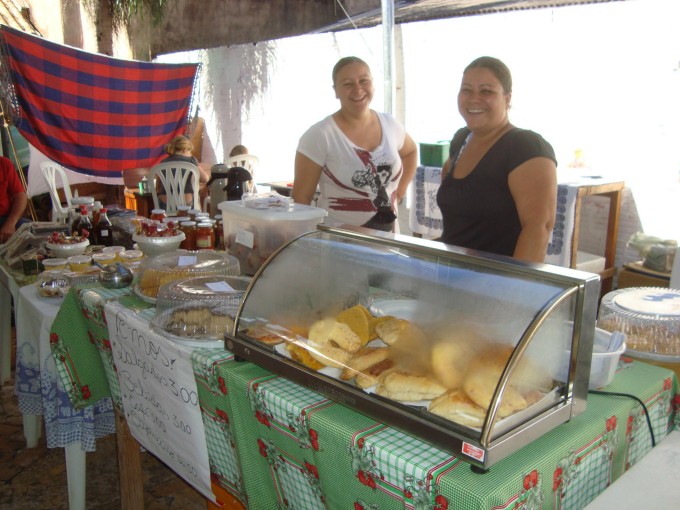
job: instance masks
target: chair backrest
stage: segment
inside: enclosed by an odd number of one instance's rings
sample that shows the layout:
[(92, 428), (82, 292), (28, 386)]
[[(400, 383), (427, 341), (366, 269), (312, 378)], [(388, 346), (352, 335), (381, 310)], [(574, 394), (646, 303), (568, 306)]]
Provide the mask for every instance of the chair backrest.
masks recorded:
[[(55, 162), (51, 161), (43, 161), (40, 166), (47, 183), (52, 203), (52, 221), (67, 222), (71, 205), (72, 196), (69, 182), (64, 168)], [(58, 191), (59, 187), (63, 188), (63, 192), (67, 206), (62, 206)], [(61, 181), (61, 185), (57, 185), (57, 175)]]
[[(191, 163), (179, 161), (162, 162), (156, 165), (151, 168), (147, 176), (152, 193), (153, 200), (155, 208), (160, 208), (158, 194), (166, 194), (166, 204), (164, 208), (168, 214), (176, 213), (178, 205), (186, 205), (184, 193), (185, 186), (188, 178), (192, 178), (193, 194), (193, 202), (191, 206), (196, 209), (200, 209), (199, 188), (199, 170), (197, 166)], [(161, 192), (159, 192), (154, 184), (156, 178), (160, 183)]]
[(259, 158), (253, 155), (245, 154), (231, 157), (226, 160), (224, 164), (230, 168), (236, 166), (242, 167), (247, 169), (250, 173), (253, 178), (253, 182), (255, 182), (254, 172), (255, 168), (259, 162)]

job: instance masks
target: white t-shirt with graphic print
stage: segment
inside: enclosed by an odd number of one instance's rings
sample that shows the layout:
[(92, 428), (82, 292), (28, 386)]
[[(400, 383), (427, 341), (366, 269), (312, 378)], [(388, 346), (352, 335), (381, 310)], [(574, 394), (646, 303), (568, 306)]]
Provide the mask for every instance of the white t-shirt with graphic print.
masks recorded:
[[(377, 211), (377, 207), (387, 201), (392, 205), (396, 215), (393, 197), (403, 170), (398, 152), (402, 147), (405, 139), (405, 128), (390, 114), (376, 112), (381, 123), (383, 136), (380, 145), (370, 152), (355, 146), (344, 134), (330, 115), (308, 129), (300, 139), (297, 150), (323, 168), (319, 183), (320, 195), (316, 206), (328, 211), (327, 223), (343, 223), (360, 226), (367, 222)], [(385, 191), (380, 191), (381, 185)]]

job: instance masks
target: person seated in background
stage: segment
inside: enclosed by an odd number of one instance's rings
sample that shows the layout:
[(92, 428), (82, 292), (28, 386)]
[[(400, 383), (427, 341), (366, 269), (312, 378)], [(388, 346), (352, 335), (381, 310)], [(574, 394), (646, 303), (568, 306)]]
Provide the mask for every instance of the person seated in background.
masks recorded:
[(292, 195), (295, 202), (310, 205), (319, 187), (317, 206), (328, 211), (327, 222), (344, 223), (398, 233), (397, 208), (415, 174), (417, 162), (416, 144), (399, 121), (389, 114), (376, 112), (369, 107), (374, 94), (373, 78), (369, 66), (358, 57), (344, 57), (336, 63), (332, 72), (333, 89), (340, 104), (340, 109), (309, 128), (300, 138), (295, 158), (295, 175)]
[(467, 126), (457, 131), (450, 144), (449, 156), (442, 169), (442, 181), (436, 197), (443, 219), (443, 232), (440, 240), (446, 243), (535, 262), (543, 262), (555, 220), (557, 192), (556, 158), (552, 146), (538, 134), (532, 131), (515, 127), (510, 123), (508, 114), (512, 95), (512, 78), (509, 70), (503, 62), (493, 57), (480, 57), (465, 67), (458, 95), (458, 109)]
[[(196, 158), (192, 156), (193, 144), (188, 137), (182, 135), (174, 137), (171, 142), (164, 146), (164, 151), (169, 155), (161, 163), (172, 162), (184, 162), (194, 164), (199, 170), (199, 183), (204, 183), (208, 182), (210, 175), (209, 171), (201, 167)], [(185, 203), (192, 204), (193, 200), (193, 184), (191, 178), (188, 178), (184, 187)], [(164, 205), (166, 202), (166, 195), (162, 192), (165, 190), (159, 189), (159, 199)]]
[(17, 228), (22, 224), (31, 221), (23, 216), (28, 203), (28, 197), (24, 187), (16, 171), (12, 162), (7, 158), (0, 156), (0, 244), (5, 242), (15, 233)]
[(243, 146), (245, 145), (235, 145), (231, 150), (229, 154), (230, 159), (232, 157), (243, 155), (248, 155), (249, 153), (247, 147)]

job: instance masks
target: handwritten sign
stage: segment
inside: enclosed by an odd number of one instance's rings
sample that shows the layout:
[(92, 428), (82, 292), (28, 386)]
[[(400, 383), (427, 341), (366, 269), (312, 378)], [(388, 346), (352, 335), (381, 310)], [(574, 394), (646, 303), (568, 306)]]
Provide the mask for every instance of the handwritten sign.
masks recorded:
[(133, 312), (106, 307), (106, 315), (125, 416), (131, 433), (140, 444), (208, 498), (215, 502), (215, 497), (210, 488), (210, 476), (205, 432), (201, 416), (196, 385), (190, 361), (191, 348), (177, 344), (150, 330), (147, 322), (140, 319)]

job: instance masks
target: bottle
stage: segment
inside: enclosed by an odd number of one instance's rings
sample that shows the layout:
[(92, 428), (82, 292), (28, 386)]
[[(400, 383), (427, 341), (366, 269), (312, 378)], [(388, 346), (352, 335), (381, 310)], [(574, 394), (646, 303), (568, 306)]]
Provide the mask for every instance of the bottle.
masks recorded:
[(95, 235), (97, 244), (107, 246), (113, 246), (112, 224), (108, 217), (106, 208), (101, 208), (99, 211), (99, 219), (95, 226)]
[(144, 175), (141, 180), (140, 180), (138, 185), (139, 187), (139, 193), (142, 195), (149, 193), (149, 189), (148, 180), (146, 175)]
[(99, 220), (100, 212), (102, 208), (102, 203), (99, 201), (95, 201), (93, 205), (92, 212), (92, 222), (95, 227), (98, 224)]
[[(87, 210), (84, 206), (81, 210), (81, 214), (80, 221), (77, 226), (77, 232), (74, 232), (74, 235), (78, 235), (87, 237), (92, 245), (95, 241), (94, 228), (88, 214)], [(84, 231), (88, 233), (84, 235)]]
[(80, 235), (79, 225), (81, 221), (82, 214), (85, 209), (86, 212), (85, 206), (80, 206), (80, 207), (72, 223), (71, 224), (71, 235)]

